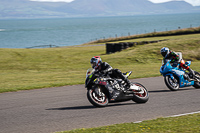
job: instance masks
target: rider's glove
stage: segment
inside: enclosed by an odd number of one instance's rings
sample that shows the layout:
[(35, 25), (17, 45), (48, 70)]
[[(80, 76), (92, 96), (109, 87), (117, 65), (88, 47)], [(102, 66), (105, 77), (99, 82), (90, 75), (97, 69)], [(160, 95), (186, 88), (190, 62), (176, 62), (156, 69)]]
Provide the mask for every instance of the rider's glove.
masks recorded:
[(99, 70), (95, 70), (94, 72), (95, 74), (99, 73)]

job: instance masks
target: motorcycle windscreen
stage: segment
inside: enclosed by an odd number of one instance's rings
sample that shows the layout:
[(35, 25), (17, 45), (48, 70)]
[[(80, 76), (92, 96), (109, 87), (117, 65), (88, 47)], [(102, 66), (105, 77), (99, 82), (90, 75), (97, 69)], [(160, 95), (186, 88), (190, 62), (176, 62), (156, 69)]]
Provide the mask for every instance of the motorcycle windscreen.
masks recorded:
[(91, 75), (94, 71), (94, 69), (93, 68), (89, 68), (86, 73), (86, 78)]

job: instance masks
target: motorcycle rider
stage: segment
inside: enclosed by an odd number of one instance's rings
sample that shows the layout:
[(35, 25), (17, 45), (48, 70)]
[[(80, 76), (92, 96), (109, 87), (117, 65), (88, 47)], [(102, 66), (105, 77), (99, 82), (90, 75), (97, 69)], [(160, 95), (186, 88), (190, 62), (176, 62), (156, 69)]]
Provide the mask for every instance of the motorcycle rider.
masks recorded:
[[(169, 48), (165, 47), (163, 47), (160, 51), (162, 56), (164, 57), (163, 60), (168, 59), (172, 60), (171, 61), (170, 63), (176, 64), (180, 64), (180, 68), (181, 67), (189, 71), (189, 75), (192, 75), (190, 76), (192, 79), (194, 75), (195, 75), (193, 70), (187, 65), (186, 65), (184, 60), (182, 58), (181, 60), (178, 54), (177, 54), (173, 51), (169, 50)], [(185, 78), (189, 81), (191, 80), (189, 77), (189, 76), (185, 74), (184, 77)]]
[[(118, 77), (125, 81), (127, 88), (130, 88), (130, 80), (129, 82), (128, 78), (125, 77), (119, 69), (114, 69), (106, 62), (102, 62), (101, 58), (99, 57), (101, 56), (95, 56), (91, 58), (90, 62), (92, 66), (93, 70), (94, 68), (96, 72), (100, 72), (104, 74), (109, 73), (109, 74), (111, 77), (115, 76), (113, 77)], [(115, 93), (116, 91), (112, 91), (115, 92), (112, 94), (112, 98), (110, 99), (115, 99), (119, 94), (120, 93)], [(112, 92), (111, 88), (109, 91), (111, 90)]]

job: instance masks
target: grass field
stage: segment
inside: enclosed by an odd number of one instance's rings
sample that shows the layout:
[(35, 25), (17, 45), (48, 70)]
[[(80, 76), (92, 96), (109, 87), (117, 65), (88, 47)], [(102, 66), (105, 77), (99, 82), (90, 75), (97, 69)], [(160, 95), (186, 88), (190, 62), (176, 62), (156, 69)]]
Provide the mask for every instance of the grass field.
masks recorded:
[(200, 53), (200, 34), (192, 34), (190, 35), (172, 36), (143, 38), (135, 40), (127, 40), (130, 41), (157, 40), (164, 39), (169, 39), (169, 40), (151, 44), (141, 45), (134, 47), (129, 48), (120, 52), (115, 53), (106, 55), (106, 50), (105, 46), (95, 46), (73, 47), (56, 48), (34, 49), (0, 49), (0, 92), (5, 92), (23, 90), (35, 89), (40, 88), (60, 86), (76, 84), (84, 84), (86, 70), (91, 67), (90, 62), (91, 57), (96, 55), (100, 55), (103, 61), (107, 62), (114, 68), (119, 68), (122, 72), (129, 71), (133, 71), (131, 78), (151, 77), (156, 76), (160, 76), (159, 69), (161, 65), (162, 56), (160, 54), (160, 49), (165, 46), (166, 46), (175, 51), (183, 52), (183, 58), (186, 60), (192, 60), (192, 68), (197, 71), (200, 71)]
[(118, 124), (107, 126), (106, 126), (95, 128), (83, 129), (85, 128), (68, 131), (58, 132), (59, 133), (200, 133), (200, 114), (192, 114), (194, 115), (190, 115), (178, 117), (160, 118), (152, 120), (144, 121), (140, 123), (130, 123)]

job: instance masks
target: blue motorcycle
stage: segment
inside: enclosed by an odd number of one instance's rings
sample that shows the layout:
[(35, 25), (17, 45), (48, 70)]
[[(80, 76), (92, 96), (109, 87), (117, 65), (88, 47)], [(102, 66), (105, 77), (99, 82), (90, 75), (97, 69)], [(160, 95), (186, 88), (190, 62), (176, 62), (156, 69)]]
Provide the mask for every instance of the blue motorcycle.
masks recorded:
[[(196, 88), (200, 88), (200, 74), (198, 72), (194, 71), (195, 74), (192, 79), (190, 74), (186, 72), (186, 69), (184, 69), (177, 64), (171, 64), (170, 61), (172, 61), (167, 59), (165, 60), (164, 60), (163, 64), (160, 69), (160, 73), (164, 76), (164, 80), (166, 85), (169, 89), (173, 91), (177, 91), (180, 87), (181, 88), (189, 86), (192, 86)], [(187, 61), (186, 63), (189, 67), (191, 65), (191, 61)], [(189, 78), (187, 77), (188, 75), (189, 77)], [(191, 80), (188, 80), (189, 79)]]

